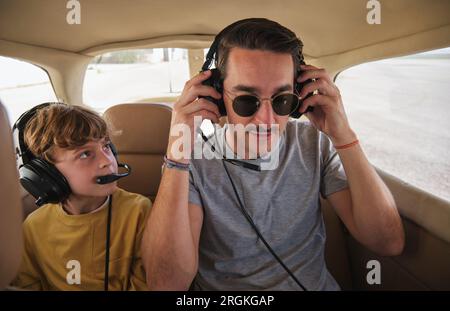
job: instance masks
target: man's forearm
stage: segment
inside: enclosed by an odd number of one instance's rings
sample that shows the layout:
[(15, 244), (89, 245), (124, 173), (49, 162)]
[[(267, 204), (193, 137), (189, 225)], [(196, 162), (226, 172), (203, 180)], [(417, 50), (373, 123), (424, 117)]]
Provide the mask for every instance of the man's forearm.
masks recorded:
[(359, 144), (346, 149), (337, 150), (347, 176), (352, 200), (352, 209), (354, 224), (361, 240), (384, 253), (394, 254), (400, 252), (403, 246), (404, 236), (403, 228), (399, 214), (394, 200), (391, 193), (367, 159), (360, 145)]
[(174, 169), (165, 169), (161, 181), (157, 196), (153, 205), (147, 224), (143, 239), (142, 250), (143, 257), (147, 278), (147, 284), (150, 290), (162, 289), (183, 290), (187, 289), (197, 269), (197, 257), (192, 236), (188, 207), (188, 197), (189, 179), (188, 172)]

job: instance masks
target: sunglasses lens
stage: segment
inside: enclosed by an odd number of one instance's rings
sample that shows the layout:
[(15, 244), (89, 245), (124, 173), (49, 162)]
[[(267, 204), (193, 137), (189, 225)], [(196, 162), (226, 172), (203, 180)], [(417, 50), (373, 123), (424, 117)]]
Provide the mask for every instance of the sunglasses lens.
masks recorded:
[(233, 101), (233, 108), (235, 112), (239, 115), (243, 117), (247, 117), (251, 116), (257, 111), (259, 104), (259, 100), (257, 97), (250, 95), (240, 95), (242, 96), (237, 96)]
[(296, 95), (292, 94), (283, 94), (276, 96), (273, 100), (273, 110), (279, 115), (288, 115), (294, 111), (298, 106), (299, 102), (299, 98)]

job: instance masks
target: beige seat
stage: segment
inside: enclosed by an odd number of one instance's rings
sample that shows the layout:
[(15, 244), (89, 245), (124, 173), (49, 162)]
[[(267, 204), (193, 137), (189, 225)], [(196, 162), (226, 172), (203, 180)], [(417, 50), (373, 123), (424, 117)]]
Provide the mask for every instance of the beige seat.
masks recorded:
[[(343, 289), (368, 290), (450, 290), (450, 203), (405, 183), (389, 174), (379, 171), (380, 175), (392, 192), (402, 217), (405, 233), (405, 246), (402, 254), (394, 257), (382, 257), (370, 251), (355, 240), (344, 227), (329, 203), (325, 200), (321, 200), (327, 234), (326, 251), (325, 249), (326, 261), (330, 272), (336, 279)], [(368, 284), (366, 278), (369, 271), (366, 264), (371, 260), (376, 260), (380, 263), (381, 271), (381, 284)]]
[(22, 211), (18, 173), (16, 167), (11, 130), (6, 111), (0, 102), (0, 139), (2, 146), (0, 150), (0, 171), (2, 172), (0, 182), (0, 196), (1, 200), (0, 211), (0, 289), (4, 288), (11, 282), (18, 270), (20, 263), (22, 247), (22, 232), (21, 228), (22, 220)]
[(112, 135), (111, 139), (118, 151), (119, 155), (119, 161), (129, 164), (132, 168), (131, 175), (119, 181), (119, 186), (128, 191), (139, 193), (150, 198), (153, 202), (158, 189), (161, 176), (161, 168), (166, 151), (169, 134), (171, 118), (171, 107), (161, 104), (142, 104), (122, 104), (111, 107), (103, 114), (112, 130)]

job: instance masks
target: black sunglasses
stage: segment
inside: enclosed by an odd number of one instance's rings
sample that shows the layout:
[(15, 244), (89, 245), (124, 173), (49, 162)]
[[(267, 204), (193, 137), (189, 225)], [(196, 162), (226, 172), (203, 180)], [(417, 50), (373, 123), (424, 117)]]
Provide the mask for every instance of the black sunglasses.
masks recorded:
[[(293, 93), (283, 93), (270, 98), (266, 98), (271, 101), (272, 107), (275, 113), (281, 116), (285, 116), (290, 114), (298, 108), (300, 99), (299, 100), (299, 96)], [(262, 103), (264, 99), (258, 97), (254, 95), (242, 95), (234, 97), (232, 105), (234, 110), (238, 115), (243, 117), (247, 117), (251, 116), (257, 112)]]

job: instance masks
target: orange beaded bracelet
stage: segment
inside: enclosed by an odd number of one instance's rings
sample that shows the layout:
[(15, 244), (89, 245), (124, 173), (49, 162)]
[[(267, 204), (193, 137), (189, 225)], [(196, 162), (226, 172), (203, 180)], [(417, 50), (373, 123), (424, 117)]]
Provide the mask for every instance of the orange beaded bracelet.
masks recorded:
[(339, 146), (335, 146), (335, 149), (346, 149), (351, 147), (359, 143), (359, 140), (356, 140), (352, 142), (351, 143)]

